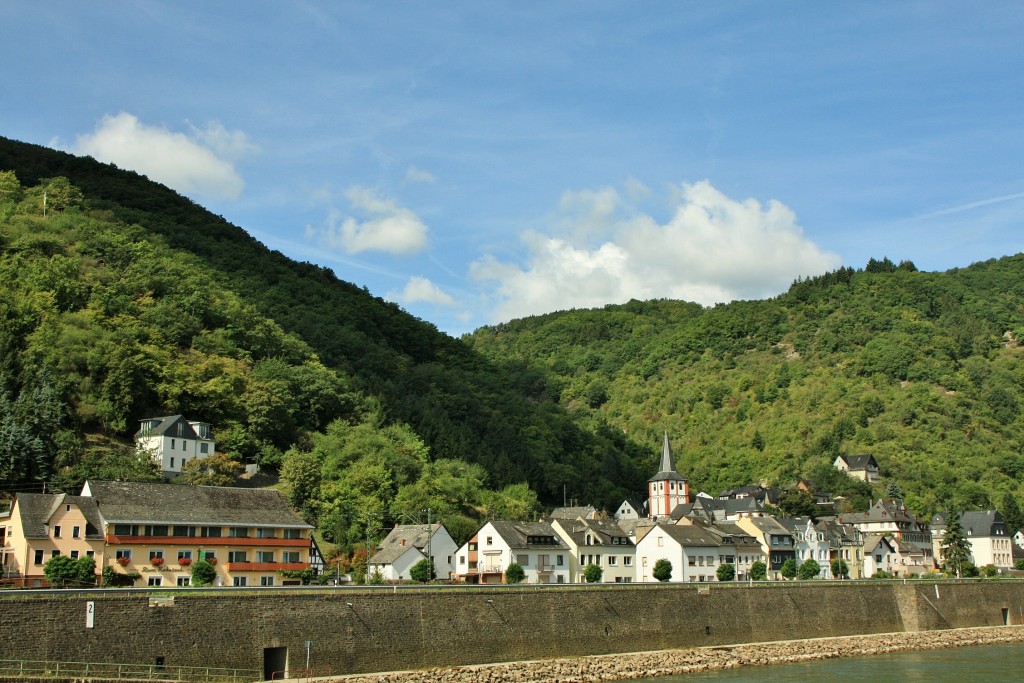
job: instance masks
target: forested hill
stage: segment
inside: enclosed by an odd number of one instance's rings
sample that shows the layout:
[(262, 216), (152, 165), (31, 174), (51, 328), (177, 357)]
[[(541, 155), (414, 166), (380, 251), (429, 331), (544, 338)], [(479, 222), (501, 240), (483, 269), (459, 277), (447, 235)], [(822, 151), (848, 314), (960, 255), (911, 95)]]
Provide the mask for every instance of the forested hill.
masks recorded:
[[(45, 480), (72, 485), (84, 476), (129, 477), (144, 475), (112, 455), (145, 416), (179, 413), (215, 424), (219, 450), (283, 469), (294, 504), (328, 525), (343, 544), (359, 535), (366, 512), (391, 517), (429, 507), (461, 518), (532, 514), (536, 502), (512, 485), (525, 481), (549, 504), (564, 496), (605, 507), (641, 494), (656, 462), (662, 431), (670, 433), (680, 470), (697, 490), (713, 492), (753, 482), (784, 485), (801, 476), (842, 495), (856, 508), (883, 492), (853, 485), (830, 466), (837, 454), (871, 453), (919, 514), (953, 503), (965, 508), (996, 505), (1006, 496), (1024, 496), (1022, 336), (1024, 332), (1024, 255), (1003, 258), (944, 273), (925, 273), (884, 259), (797, 283), (776, 299), (708, 307), (676, 301), (652, 301), (545, 315), (484, 328), (458, 341), (318, 266), (296, 262), (266, 248), (237, 227), (147, 178), (87, 159), (0, 138), (0, 484)], [(51, 203), (49, 216), (40, 215), (43, 191)], [(480, 485), (506, 493), (497, 497), (481, 494)]]
[[(555, 313), (477, 330), (470, 339), (477, 350), (492, 358), (531, 360), (546, 372), (550, 391), (584, 425), (608, 424), (639, 443), (651, 442), (666, 428), (677, 444), (677, 464), (695, 486), (713, 493), (750, 482), (787, 483), (804, 476), (827, 488), (843, 488), (830, 465), (838, 454), (874, 454), (884, 477), (902, 488), (909, 506), (924, 513), (951, 502), (967, 508), (999, 505), (1006, 495), (1024, 495), (1024, 420), (1024, 367), (1020, 342), (1024, 337), (1024, 255), (1015, 255), (944, 273), (917, 272), (912, 264), (873, 260), (862, 270), (845, 269), (794, 284), (787, 293), (771, 300), (733, 303), (706, 309), (677, 301), (632, 302), (603, 309)], [(844, 491), (862, 503), (872, 491)]]
[[(350, 424), (408, 425), (429, 449), (430, 459), (454, 459), (482, 465), (491, 488), (527, 481), (544, 500), (561, 501), (563, 494), (608, 505), (641, 491), (656, 456), (657, 441), (637, 446), (620, 432), (579, 428), (547, 393), (543, 379), (521, 364), (487, 359), (462, 342), (322, 268), (272, 252), (237, 227), (165, 187), (129, 171), (33, 145), (0, 138), (0, 171), (14, 171), (19, 186), (0, 199), (0, 354), (0, 401), (6, 401), (7, 414), (57, 415), (62, 426), (58, 431), (10, 423), (23, 435), (6, 444), (33, 442), (35, 456), (0, 456), (0, 481), (48, 479), (89, 457), (89, 448), (99, 436), (129, 437), (142, 417), (174, 413), (214, 423), (220, 448), (274, 466), (294, 447), (304, 450), (338, 418)], [(384, 466), (377, 482), (379, 505), (410, 476)], [(50, 216), (41, 216), (42, 181), (65, 177), (49, 187)], [(32, 398), (52, 403), (50, 411), (12, 405)]]

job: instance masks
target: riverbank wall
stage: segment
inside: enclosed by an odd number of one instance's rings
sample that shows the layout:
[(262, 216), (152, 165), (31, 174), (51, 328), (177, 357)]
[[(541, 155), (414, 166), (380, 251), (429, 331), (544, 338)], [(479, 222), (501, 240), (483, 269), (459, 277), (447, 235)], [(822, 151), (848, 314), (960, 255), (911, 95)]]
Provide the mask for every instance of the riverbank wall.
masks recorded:
[(753, 584), (717, 583), (697, 585), (507, 586), (465, 588), (268, 590), (199, 589), (144, 591), (42, 592), (0, 591), (0, 658), (89, 662), (160, 663), (167, 666), (212, 666), (262, 670), (267, 678), (276, 672), (336, 675), (667, 650), (828, 637), (921, 632), (1023, 623), (1024, 619), (1024, 580), (952, 581), (909, 580), (905, 582), (806, 582)]

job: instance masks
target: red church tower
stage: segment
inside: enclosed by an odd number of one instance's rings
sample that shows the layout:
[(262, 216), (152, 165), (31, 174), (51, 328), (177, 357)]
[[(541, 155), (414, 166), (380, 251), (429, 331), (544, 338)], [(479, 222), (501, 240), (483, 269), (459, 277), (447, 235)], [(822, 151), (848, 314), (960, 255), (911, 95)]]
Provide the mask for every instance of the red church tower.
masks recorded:
[(678, 505), (690, 502), (688, 480), (676, 472), (667, 432), (664, 435), (663, 450), (658, 473), (648, 481), (648, 516), (655, 520), (669, 516), (673, 509)]

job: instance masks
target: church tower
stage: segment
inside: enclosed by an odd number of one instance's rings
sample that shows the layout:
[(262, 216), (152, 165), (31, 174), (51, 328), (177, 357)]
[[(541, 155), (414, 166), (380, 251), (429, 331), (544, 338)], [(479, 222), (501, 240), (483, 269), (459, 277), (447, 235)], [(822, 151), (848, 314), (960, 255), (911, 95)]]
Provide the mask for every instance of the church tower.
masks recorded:
[(648, 481), (648, 514), (651, 519), (667, 518), (677, 505), (690, 502), (688, 481), (676, 471), (667, 431), (664, 435), (663, 450), (658, 473)]

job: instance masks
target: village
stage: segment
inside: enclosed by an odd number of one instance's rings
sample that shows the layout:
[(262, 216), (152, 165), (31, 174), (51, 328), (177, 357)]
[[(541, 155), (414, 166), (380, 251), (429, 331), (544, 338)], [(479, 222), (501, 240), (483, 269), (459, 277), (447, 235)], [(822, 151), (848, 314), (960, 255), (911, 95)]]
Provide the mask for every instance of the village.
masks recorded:
[[(432, 580), (459, 584), (548, 584), (868, 579), (934, 576), (943, 568), (949, 515), (941, 513), (926, 521), (916, 518), (897, 497), (878, 499), (864, 512), (838, 513), (831, 497), (803, 481), (791, 485), (813, 496), (818, 510), (813, 516), (787, 517), (771, 513), (783, 490), (756, 484), (711, 495), (702, 492), (691, 496), (688, 480), (678, 472), (668, 433), (664, 435), (658, 471), (649, 480), (646, 500), (624, 500), (611, 515), (587, 505), (562, 506), (533, 521), (489, 520), (460, 547), (440, 521), (421, 524), (396, 524), (370, 552), (364, 582), (393, 584)], [(353, 579), (325, 562), (311, 526), (290, 509), (284, 496), (276, 489), (177, 485), (158, 482), (87, 481), (79, 495), (64, 493), (19, 493), (0, 515), (0, 583), (10, 587), (43, 588), (51, 585), (46, 568), (55, 558), (71, 569), (81, 561), (86, 569), (68, 587), (114, 585), (158, 588), (195, 586), (276, 587), (319, 581), (339, 585)], [(969, 545), (962, 569), (979, 568), (984, 576), (1004, 575), (1024, 563), (1024, 531), (1008, 529), (997, 509), (960, 512), (954, 525)], [(187, 460), (206, 457), (216, 451), (210, 425), (178, 415), (144, 420), (136, 437), (139, 448), (158, 460), (167, 479), (180, 472)], [(879, 481), (879, 468), (872, 455), (836, 458), (835, 467), (870, 484)], [(209, 575), (196, 574), (201, 565)]]

